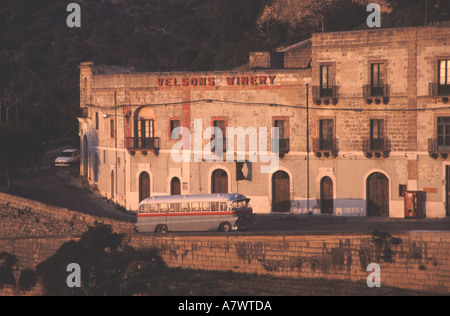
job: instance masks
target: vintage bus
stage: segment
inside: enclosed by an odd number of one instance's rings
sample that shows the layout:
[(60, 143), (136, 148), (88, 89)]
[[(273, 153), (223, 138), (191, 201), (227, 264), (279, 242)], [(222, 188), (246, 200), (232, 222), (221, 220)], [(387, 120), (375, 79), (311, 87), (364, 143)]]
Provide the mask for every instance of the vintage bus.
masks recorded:
[(246, 230), (253, 220), (253, 211), (249, 204), (250, 199), (240, 194), (231, 194), (188, 195), (172, 196), (150, 197), (141, 202), (137, 216), (137, 228), (139, 232), (147, 232), (166, 233), (170, 231), (217, 231), (228, 232), (234, 230)]

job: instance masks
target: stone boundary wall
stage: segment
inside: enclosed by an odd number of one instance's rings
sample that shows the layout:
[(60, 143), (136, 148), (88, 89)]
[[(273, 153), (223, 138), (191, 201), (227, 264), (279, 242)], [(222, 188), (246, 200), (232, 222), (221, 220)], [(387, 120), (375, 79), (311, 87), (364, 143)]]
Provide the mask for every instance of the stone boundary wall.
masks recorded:
[(412, 232), (374, 239), (373, 235), (345, 234), (312, 235), (308, 234), (260, 235), (227, 235), (191, 236), (185, 235), (161, 236), (136, 234), (127, 236), (125, 242), (137, 249), (154, 248), (159, 249), (162, 257), (168, 266), (192, 269), (229, 271), (260, 274), (291, 278), (314, 278), (360, 282), (364, 287), (370, 272), (366, 271), (369, 264), (376, 263), (381, 266), (381, 285), (442, 294), (450, 294), (450, 232)]
[(42, 203), (27, 199), (3, 193), (0, 193), (0, 237), (23, 237), (80, 235), (86, 231), (90, 227), (100, 224), (111, 226), (114, 233), (131, 233), (135, 231), (135, 223), (99, 217), (69, 210), (64, 208), (50, 206)]
[[(123, 244), (139, 249), (157, 249), (168, 267), (217, 271), (230, 271), (290, 278), (304, 278), (351, 281), (366, 286), (366, 281), (370, 273), (366, 271), (368, 264), (377, 263), (381, 268), (381, 285), (447, 295), (450, 295), (450, 232), (412, 232), (411, 233), (397, 234), (375, 242), (372, 235), (360, 234), (296, 234), (270, 235), (220, 234), (196, 235), (176, 234), (164, 236), (153, 234), (132, 234), (124, 235)], [(55, 253), (62, 244), (71, 240), (79, 240), (78, 235), (64, 237), (18, 238), (0, 238), (0, 252), (7, 252), (15, 256), (18, 260), (14, 273), (17, 281), (23, 269), (32, 269)], [(21, 293), (17, 289), (7, 286), (0, 290), (0, 295), (42, 295), (42, 289), (39, 284), (29, 293)]]
[[(112, 226), (114, 232), (123, 234), (123, 246), (131, 246), (137, 249), (158, 249), (162, 258), (168, 266), (189, 269), (228, 271), (292, 278), (306, 278), (353, 281), (365, 286), (369, 272), (365, 271), (370, 263), (378, 263), (381, 268), (381, 285), (441, 294), (450, 294), (450, 232), (414, 232), (376, 235), (351, 233), (343, 234), (294, 233), (274, 234), (215, 233), (203, 234), (173, 234), (163, 235), (134, 233), (134, 224), (95, 217), (45, 205), (40, 203), (3, 194), (0, 194), (0, 206), (28, 211), (16, 221), (0, 220), (0, 228), (16, 229), (22, 233), (10, 236), (0, 235), (0, 253), (5, 252), (14, 256), (17, 260), (14, 269), (14, 276), (17, 281), (22, 270), (32, 269), (52, 255), (66, 242), (73, 240), (77, 241), (86, 228), (100, 223)], [(34, 223), (36, 227), (31, 236), (19, 235), (27, 232), (19, 230), (21, 221), (27, 225), (30, 219), (35, 220), (30, 214), (53, 217), (55, 223), (65, 223), (69, 220), (83, 222), (79, 229), (70, 234), (63, 230), (51, 236), (40, 233), (42, 222)], [(14, 288), (6, 286), (0, 289), (0, 295), (42, 295), (42, 288), (38, 284), (30, 293), (22, 293)]]

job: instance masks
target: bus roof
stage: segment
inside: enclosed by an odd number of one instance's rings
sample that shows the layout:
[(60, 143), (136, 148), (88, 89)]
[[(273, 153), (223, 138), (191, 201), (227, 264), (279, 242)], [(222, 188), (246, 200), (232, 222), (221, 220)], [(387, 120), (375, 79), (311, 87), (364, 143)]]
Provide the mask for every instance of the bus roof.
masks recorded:
[(235, 193), (222, 194), (215, 194), (193, 195), (189, 195), (167, 196), (157, 196), (148, 198), (142, 201), (141, 204), (145, 203), (149, 204), (154, 203), (172, 203), (195, 202), (229, 202), (245, 200), (250, 199), (245, 196), (241, 194)]

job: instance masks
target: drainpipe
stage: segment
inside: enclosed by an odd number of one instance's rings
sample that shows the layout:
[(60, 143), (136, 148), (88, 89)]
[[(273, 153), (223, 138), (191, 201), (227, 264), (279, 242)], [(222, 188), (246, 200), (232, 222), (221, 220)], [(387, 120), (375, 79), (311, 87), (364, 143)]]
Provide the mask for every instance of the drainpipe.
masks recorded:
[(309, 140), (309, 83), (306, 83), (306, 98), (307, 118), (306, 138), (307, 156), (307, 207), (308, 213), (310, 210), (310, 203), (309, 199), (310, 191), (310, 181), (309, 176), (310, 170), (310, 159), (309, 155), (310, 151)]

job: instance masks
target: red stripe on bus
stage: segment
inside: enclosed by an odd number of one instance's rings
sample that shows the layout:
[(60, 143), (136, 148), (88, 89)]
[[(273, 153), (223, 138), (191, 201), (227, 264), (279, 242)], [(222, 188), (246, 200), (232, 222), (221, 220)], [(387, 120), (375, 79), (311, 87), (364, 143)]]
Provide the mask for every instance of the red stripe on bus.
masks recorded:
[(192, 212), (186, 213), (188, 212), (180, 213), (173, 212), (169, 213), (141, 213), (137, 214), (137, 217), (154, 217), (171, 216), (169, 217), (178, 216), (208, 216), (229, 215), (237, 215), (241, 213), (251, 212), (250, 210), (248, 211), (244, 211), (214, 212)]

